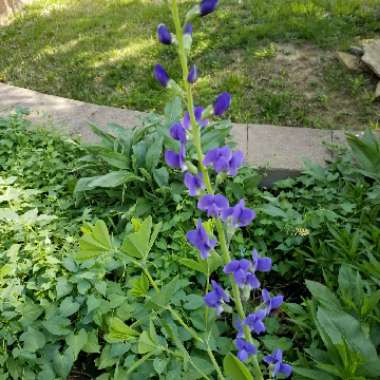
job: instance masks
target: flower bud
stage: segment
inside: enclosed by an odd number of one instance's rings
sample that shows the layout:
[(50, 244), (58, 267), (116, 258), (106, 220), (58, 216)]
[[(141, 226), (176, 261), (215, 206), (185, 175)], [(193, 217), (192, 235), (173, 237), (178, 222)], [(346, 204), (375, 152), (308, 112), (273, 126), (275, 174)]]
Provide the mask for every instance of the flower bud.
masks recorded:
[(228, 109), (230, 107), (231, 101), (231, 96), (229, 93), (225, 92), (218, 96), (213, 105), (214, 115), (219, 116), (223, 115)]
[(190, 23), (186, 23), (184, 27), (184, 33), (183, 38), (184, 48), (187, 53), (190, 51), (192, 44), (192, 24)]
[(198, 77), (198, 73), (196, 65), (192, 65), (189, 72), (187, 79), (188, 82), (193, 84), (194, 83), (195, 83)]
[(173, 41), (172, 35), (166, 25), (162, 24), (159, 24), (157, 28), (157, 36), (160, 42), (167, 45), (170, 45)]
[(184, 33), (185, 35), (189, 35), (192, 36), (192, 34), (193, 30), (192, 25), (191, 23), (187, 23), (184, 27)]
[(154, 75), (157, 81), (161, 82), (160, 83), (163, 87), (167, 87), (167, 86), (169, 82), (170, 78), (163, 66), (159, 64), (156, 64), (154, 68)]
[(201, 17), (205, 16), (210, 13), (212, 13), (215, 9), (218, 3), (218, 0), (202, 0), (199, 6), (200, 11), (200, 15)]

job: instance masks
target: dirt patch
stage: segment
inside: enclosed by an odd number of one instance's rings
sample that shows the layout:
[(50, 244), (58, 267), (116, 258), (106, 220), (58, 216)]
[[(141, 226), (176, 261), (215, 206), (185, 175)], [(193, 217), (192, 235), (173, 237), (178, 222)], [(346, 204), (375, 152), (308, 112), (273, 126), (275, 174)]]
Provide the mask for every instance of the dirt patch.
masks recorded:
[(311, 126), (323, 128), (332, 127), (346, 129), (361, 129), (369, 125), (369, 119), (375, 123), (379, 121), (380, 104), (374, 101), (373, 94), (377, 83), (374, 77), (367, 73), (353, 73), (346, 69), (337, 59), (335, 51), (323, 50), (308, 44), (299, 45), (288, 43), (275, 44), (275, 53), (273, 57), (260, 60), (256, 66), (256, 75), (262, 83), (273, 86), (273, 94), (284, 92), (290, 94), (289, 98), (293, 109), (297, 109), (306, 114)]
[(333, 61), (334, 58), (333, 53), (321, 50), (310, 45), (296, 46), (287, 42), (287, 44), (277, 44), (277, 50), (275, 58), (274, 56), (275, 70), (278, 71), (285, 71), (287, 76), (296, 87), (304, 90), (304, 95), (311, 99), (314, 95), (313, 91), (310, 91), (310, 87), (321, 80), (321, 69), (326, 62)]

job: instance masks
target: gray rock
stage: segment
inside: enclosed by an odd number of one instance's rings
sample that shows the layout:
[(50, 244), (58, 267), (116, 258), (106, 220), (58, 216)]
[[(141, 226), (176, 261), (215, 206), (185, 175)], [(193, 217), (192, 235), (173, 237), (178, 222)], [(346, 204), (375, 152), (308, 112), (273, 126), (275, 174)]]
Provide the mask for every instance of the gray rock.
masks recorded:
[(362, 47), (356, 46), (351, 46), (348, 50), (349, 53), (354, 55), (358, 57), (362, 57), (364, 55), (364, 51)]
[(362, 41), (362, 42), (364, 53), (362, 60), (376, 75), (380, 77), (380, 39), (376, 39), (378, 40), (366, 40)]
[(380, 98), (380, 81), (379, 81), (376, 88), (375, 93), (375, 97), (376, 99)]
[(340, 62), (344, 64), (345, 67), (352, 71), (360, 72), (363, 69), (362, 64), (360, 58), (355, 55), (346, 53), (344, 52), (337, 52), (337, 56)]

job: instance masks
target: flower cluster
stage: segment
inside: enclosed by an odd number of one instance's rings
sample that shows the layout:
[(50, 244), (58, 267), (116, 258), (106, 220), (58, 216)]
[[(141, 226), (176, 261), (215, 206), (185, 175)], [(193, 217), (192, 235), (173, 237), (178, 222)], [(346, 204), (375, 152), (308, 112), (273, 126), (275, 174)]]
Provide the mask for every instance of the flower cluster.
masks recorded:
[[(221, 248), (224, 264), (224, 273), (230, 277), (232, 292), (226, 291), (216, 280), (211, 280), (212, 289), (203, 297), (207, 307), (215, 309), (217, 315), (233, 310), (230, 304), (236, 307), (238, 317), (236, 325), (237, 331), (235, 342), (238, 357), (243, 363), (257, 356), (257, 349), (251, 335), (260, 335), (266, 331), (265, 319), (279, 309), (284, 299), (282, 295), (271, 296), (267, 289), (261, 289), (261, 303), (247, 316), (241, 300), (248, 300), (253, 292), (260, 292), (261, 284), (258, 274), (268, 272), (272, 269), (272, 260), (268, 257), (261, 257), (255, 248), (252, 252), (251, 258), (232, 259), (229, 250), (229, 240), (237, 229), (250, 225), (257, 215), (253, 210), (246, 207), (244, 199), (231, 206), (228, 199), (217, 191), (217, 186), (213, 187), (210, 180), (209, 170), (217, 175), (236, 176), (244, 161), (243, 152), (224, 146), (210, 149), (203, 155), (201, 143), (201, 131), (209, 126), (211, 117), (225, 115), (231, 104), (231, 95), (226, 92), (221, 93), (212, 104), (205, 108), (193, 105), (191, 89), (198, 79), (198, 68), (194, 65), (188, 66), (187, 62), (191, 46), (193, 29), (191, 22), (197, 16), (202, 17), (214, 12), (219, 0), (203, 0), (187, 13), (184, 26), (180, 26), (178, 10), (172, 10), (177, 32), (171, 33), (166, 25), (160, 24), (157, 29), (157, 35), (160, 42), (166, 45), (177, 45), (183, 72), (183, 89), (171, 79), (162, 65), (155, 65), (154, 74), (159, 83), (164, 87), (173, 88), (187, 101), (188, 109), (182, 119), (170, 125), (169, 134), (178, 144), (177, 150), (166, 150), (165, 155), (166, 163), (172, 168), (181, 170), (184, 174), (184, 183), (191, 197), (198, 197), (197, 208), (214, 221), (206, 227), (200, 218), (195, 228), (187, 233), (187, 240), (199, 252), (201, 259), (207, 260), (217, 246)], [(282, 352), (278, 348), (270, 355), (264, 357), (264, 362), (268, 365), (273, 377), (282, 374), (289, 377), (293, 367), (282, 362)], [(197, 165), (193, 165), (192, 158), (187, 156), (189, 140), (193, 143), (197, 152)], [(256, 369), (262, 378), (261, 371), (256, 360)], [(215, 237), (212, 226), (216, 226), (217, 235)]]

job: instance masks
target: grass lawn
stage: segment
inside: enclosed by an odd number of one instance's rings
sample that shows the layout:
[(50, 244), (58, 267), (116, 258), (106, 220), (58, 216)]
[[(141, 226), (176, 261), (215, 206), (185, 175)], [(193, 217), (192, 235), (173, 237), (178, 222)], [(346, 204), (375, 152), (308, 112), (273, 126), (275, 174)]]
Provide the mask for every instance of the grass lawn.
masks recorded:
[[(346, 48), (357, 37), (372, 37), (380, 33), (380, 0), (244, 0), (238, 3), (234, 0), (222, 0), (218, 12), (200, 27), (196, 23), (192, 57), (202, 76), (195, 86), (196, 96), (210, 102), (222, 89), (229, 91), (235, 96), (230, 115), (233, 121), (266, 123), (323, 128), (363, 128), (369, 124), (379, 122), (379, 103), (372, 98), (377, 80), (369, 74), (351, 74), (335, 59), (334, 50)], [(152, 77), (152, 67), (157, 62), (162, 62), (176, 80), (180, 72), (173, 49), (171, 59), (167, 59), (168, 49), (155, 41), (155, 28), (159, 22), (169, 22), (165, 0), (38, 0), (8, 26), (0, 28), (0, 81), (52, 94), (100, 104), (144, 110), (161, 111), (166, 100), (164, 93)]]

